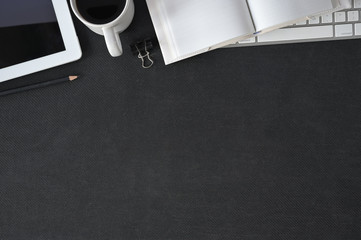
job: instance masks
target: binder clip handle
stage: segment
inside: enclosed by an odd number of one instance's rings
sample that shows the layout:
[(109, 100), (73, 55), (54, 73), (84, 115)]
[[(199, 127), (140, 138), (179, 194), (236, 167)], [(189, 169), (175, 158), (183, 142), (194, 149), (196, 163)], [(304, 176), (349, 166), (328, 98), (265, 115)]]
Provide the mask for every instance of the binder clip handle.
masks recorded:
[[(146, 50), (145, 49), (146, 54), (144, 55), (143, 56), (139, 50), (138, 58), (140, 58), (142, 62), (142, 67), (145, 68), (149, 68), (153, 65), (154, 61), (150, 58), (150, 55), (148, 51)], [(147, 62), (148, 64), (145, 63)]]
[(153, 45), (150, 39), (144, 39), (143, 41), (139, 41), (135, 43), (132, 45), (131, 46), (133, 52), (142, 62), (142, 67), (146, 69), (151, 67), (154, 63), (155, 62), (151, 59), (149, 49), (150, 51), (153, 47)]

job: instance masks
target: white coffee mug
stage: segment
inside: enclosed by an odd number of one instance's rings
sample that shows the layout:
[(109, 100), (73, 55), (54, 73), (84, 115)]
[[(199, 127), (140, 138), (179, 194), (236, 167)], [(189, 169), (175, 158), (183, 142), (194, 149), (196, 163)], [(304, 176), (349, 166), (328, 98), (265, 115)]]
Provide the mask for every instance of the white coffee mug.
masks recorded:
[(105, 41), (109, 52), (111, 56), (116, 57), (122, 55), (123, 51), (122, 46), (119, 35), (122, 32), (130, 25), (134, 16), (134, 4), (133, 0), (126, 0), (125, 5), (122, 12), (113, 20), (109, 22), (102, 24), (98, 24), (92, 23), (88, 21), (83, 17), (78, 8), (77, 4), (77, 0), (70, 0), (71, 7), (74, 13), (78, 19), (82, 22), (90, 29), (94, 32), (100, 35), (104, 35)]

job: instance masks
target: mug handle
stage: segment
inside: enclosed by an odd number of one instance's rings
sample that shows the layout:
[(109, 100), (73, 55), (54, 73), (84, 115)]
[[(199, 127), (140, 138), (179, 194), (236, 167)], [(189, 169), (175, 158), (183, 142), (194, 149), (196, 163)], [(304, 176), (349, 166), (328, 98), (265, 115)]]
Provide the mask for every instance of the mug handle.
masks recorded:
[(121, 56), (123, 52), (122, 47), (121, 40), (120, 42), (119, 34), (115, 32), (113, 28), (111, 27), (107, 27), (109, 28), (102, 28), (105, 39), (106, 44), (110, 55), (114, 57)]

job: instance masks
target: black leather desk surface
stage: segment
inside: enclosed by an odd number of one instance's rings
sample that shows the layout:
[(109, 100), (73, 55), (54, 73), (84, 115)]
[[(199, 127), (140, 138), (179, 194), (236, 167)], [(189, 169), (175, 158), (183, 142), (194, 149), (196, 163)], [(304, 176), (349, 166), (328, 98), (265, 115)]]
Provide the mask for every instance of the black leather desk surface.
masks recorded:
[(142, 70), (139, 59), (132, 55), (128, 46), (133, 41), (155, 34), (144, 1), (136, 1), (136, 15), (130, 28), (121, 35), (125, 51), (123, 57), (113, 58), (108, 55), (103, 38), (93, 33), (74, 19), (84, 54), (80, 61), (18, 79), (10, 84), (56, 78), (78, 73), (82, 77), (77, 81), (0, 98), (0, 239), (165, 239), (313, 239), (361, 239), (361, 41), (350, 41), (218, 50), (168, 66), (164, 65), (159, 48), (151, 55), (156, 61), (152, 69)]

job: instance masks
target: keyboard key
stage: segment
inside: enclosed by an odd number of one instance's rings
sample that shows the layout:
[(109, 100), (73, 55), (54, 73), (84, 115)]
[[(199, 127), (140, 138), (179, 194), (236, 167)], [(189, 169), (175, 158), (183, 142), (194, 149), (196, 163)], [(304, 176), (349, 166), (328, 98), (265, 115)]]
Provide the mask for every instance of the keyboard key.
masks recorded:
[(255, 38), (250, 38), (248, 39), (243, 40), (239, 41), (238, 40), (238, 44), (246, 44), (249, 43), (247, 44), (251, 43), (255, 43), (256, 42)]
[(335, 36), (338, 37), (346, 37), (353, 36), (353, 28), (352, 24), (343, 24), (341, 25), (336, 25), (335, 28)]
[(354, 0), (354, 7), (357, 8), (361, 8), (361, 0)]
[(355, 23), (355, 35), (360, 36), (361, 34), (361, 23), (357, 23), (356, 25)]
[(290, 41), (303, 39), (307, 39), (328, 38), (333, 37), (333, 26), (329, 26), (306, 27), (305, 27), (281, 29), (276, 30), (262, 35), (258, 36), (258, 42), (264, 42), (285, 41)]
[(309, 19), (309, 24), (319, 24), (320, 22), (320, 18), (318, 17), (313, 17)]
[(300, 22), (295, 25), (306, 25), (307, 23), (306, 19), (305, 21)]
[(350, 11), (347, 13), (348, 17), (348, 21), (350, 22), (354, 22), (359, 21), (359, 12), (357, 11)]
[(346, 22), (346, 13), (344, 12), (336, 12), (335, 15), (335, 22), (339, 23), (342, 22)]
[(327, 14), (326, 14), (322, 16), (322, 23), (332, 23), (333, 21), (333, 14), (331, 13)]

